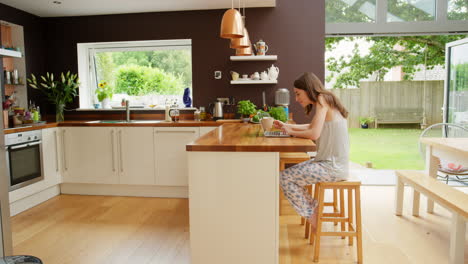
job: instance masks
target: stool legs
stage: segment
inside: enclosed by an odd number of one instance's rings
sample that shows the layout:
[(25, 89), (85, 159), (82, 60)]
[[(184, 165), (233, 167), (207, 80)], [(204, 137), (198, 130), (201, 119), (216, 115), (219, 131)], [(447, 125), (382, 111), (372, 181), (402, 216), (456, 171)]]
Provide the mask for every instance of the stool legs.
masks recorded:
[[(353, 228), (353, 196), (352, 189), (348, 189), (347, 191), (348, 195), (348, 231), (354, 231)], [(353, 244), (354, 238), (350, 236), (348, 237), (349, 243), (349, 245), (352, 246)]]
[(360, 188), (356, 188), (355, 190), (356, 194), (355, 194), (356, 214), (356, 232), (357, 234), (356, 238), (357, 246), (358, 257), (357, 255), (358, 261), (358, 263), (362, 263), (363, 256), (362, 255), (362, 234), (361, 225), (362, 227), (361, 218), (361, 213), (360, 194)]
[(318, 200), (317, 225), (315, 231), (315, 248), (313, 260), (315, 262), (317, 262), (319, 258), (320, 241), (322, 220), (323, 211), (323, 207), (324, 189), (319, 186), (321, 184), (315, 184), (318, 188), (319, 195), (318, 196), (319, 202)]
[[(344, 196), (344, 191), (343, 189), (339, 189), (340, 199), (340, 217), (345, 217)], [(342, 232), (346, 231), (345, 226), (345, 222), (341, 222), (341, 230)], [(342, 236), (342, 240), (343, 239), (346, 237)], [(339, 222), (335, 222), (335, 226), (337, 223)], [(335, 192), (335, 189), (334, 190)]]
[[(358, 263), (363, 263), (362, 236), (361, 202), (360, 195), (360, 183), (350, 183), (348, 186), (343, 183), (334, 185), (331, 183), (318, 183), (315, 187), (314, 197), (318, 200), (317, 215), (317, 226), (315, 232), (311, 232), (310, 237), (310, 243), (314, 245), (314, 254), (313, 261), (316, 262), (319, 260), (320, 250), (320, 242), (321, 236), (339, 236), (343, 237), (347, 236), (349, 240), (348, 243), (351, 247), (354, 243), (354, 237), (356, 237), (357, 259)], [(340, 202), (340, 209), (339, 213), (324, 213), (324, 208), (326, 204), (324, 200), (325, 189), (330, 189), (339, 190)], [(322, 222), (341, 222), (340, 226), (341, 232), (322, 232)], [(347, 208), (348, 213), (346, 217), (344, 211), (344, 190), (347, 189)], [(346, 232), (346, 222), (348, 227)], [(356, 223), (354, 225), (353, 223), (355, 219)]]

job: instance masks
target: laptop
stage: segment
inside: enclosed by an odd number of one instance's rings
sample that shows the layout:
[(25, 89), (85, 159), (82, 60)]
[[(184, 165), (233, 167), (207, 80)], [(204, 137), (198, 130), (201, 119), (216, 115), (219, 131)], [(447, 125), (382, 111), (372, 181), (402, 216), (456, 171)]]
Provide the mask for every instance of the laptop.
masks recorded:
[(264, 136), (267, 137), (290, 137), (292, 136), (282, 131), (264, 131)]

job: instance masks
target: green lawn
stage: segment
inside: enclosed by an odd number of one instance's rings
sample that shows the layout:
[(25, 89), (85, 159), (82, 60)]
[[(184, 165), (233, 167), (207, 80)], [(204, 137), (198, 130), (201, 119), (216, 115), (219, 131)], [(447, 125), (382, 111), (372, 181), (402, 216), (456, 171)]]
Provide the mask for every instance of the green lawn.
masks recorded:
[(384, 128), (373, 129), (349, 128), (350, 138), (350, 161), (363, 165), (367, 162), (372, 162), (374, 169), (411, 169), (420, 170), (424, 169), (424, 163), (419, 151), (418, 140), (421, 130), (415, 129), (406, 129)]

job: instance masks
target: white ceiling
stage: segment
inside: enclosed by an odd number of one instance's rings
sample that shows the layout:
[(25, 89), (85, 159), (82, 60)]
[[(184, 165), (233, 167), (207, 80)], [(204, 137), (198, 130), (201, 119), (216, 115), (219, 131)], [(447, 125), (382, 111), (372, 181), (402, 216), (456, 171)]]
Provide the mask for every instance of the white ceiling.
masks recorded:
[[(117, 14), (131, 13), (154, 12), (193, 10), (224, 9), (230, 8), (232, 4), (231, 0), (0, 0), (0, 3), (16, 8), (41, 17), (83, 16), (94, 15)], [(242, 0), (241, 3), (245, 3), (245, 7), (276, 7), (276, 0)], [(239, 6), (239, 0), (234, 0), (234, 5)], [(54, 2), (61, 2), (61, 4), (54, 4)]]

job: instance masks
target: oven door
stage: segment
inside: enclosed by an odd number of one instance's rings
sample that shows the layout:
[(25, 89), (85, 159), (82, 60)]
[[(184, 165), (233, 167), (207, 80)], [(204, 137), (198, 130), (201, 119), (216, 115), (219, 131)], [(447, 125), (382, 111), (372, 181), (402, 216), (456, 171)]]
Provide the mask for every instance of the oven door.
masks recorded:
[(7, 166), (9, 171), (10, 187), (10, 191), (14, 190), (41, 180), (43, 179), (42, 169), (41, 162), (42, 164), (41, 149), (41, 141), (36, 141), (28, 143), (9, 146), (6, 153), (7, 155)]

